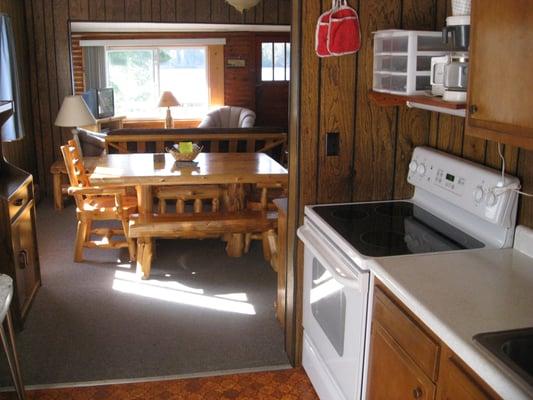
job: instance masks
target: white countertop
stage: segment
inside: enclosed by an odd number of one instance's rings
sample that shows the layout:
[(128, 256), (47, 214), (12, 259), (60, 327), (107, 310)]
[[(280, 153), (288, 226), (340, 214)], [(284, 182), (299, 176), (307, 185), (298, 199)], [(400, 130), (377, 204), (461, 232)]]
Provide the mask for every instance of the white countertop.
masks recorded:
[(516, 400), (533, 398), (533, 390), (520, 382), (513, 374), (491, 355), (472, 340), (473, 336), (479, 333), (533, 327), (533, 259), (515, 249), (484, 249), (478, 250), (378, 259), (372, 262), (371, 269), (375, 276), (381, 281), (416, 315), (489, 385), (503, 398)]

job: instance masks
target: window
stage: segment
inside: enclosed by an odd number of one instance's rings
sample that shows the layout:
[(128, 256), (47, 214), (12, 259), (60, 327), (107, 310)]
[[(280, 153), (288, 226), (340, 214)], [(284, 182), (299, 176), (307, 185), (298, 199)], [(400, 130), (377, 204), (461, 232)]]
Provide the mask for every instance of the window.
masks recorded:
[(157, 107), (161, 93), (168, 90), (172, 92), (182, 106), (173, 109), (173, 117), (180, 119), (202, 117), (208, 111), (209, 95), (207, 72), (207, 47), (183, 47), (156, 48), (150, 47), (142, 48), (138, 47), (130, 48), (107, 47), (106, 51), (107, 69), (107, 84), (115, 90), (115, 113), (136, 119), (151, 118), (164, 119), (166, 110)]
[(290, 77), (290, 42), (261, 42), (261, 82), (278, 81), (289, 81)]

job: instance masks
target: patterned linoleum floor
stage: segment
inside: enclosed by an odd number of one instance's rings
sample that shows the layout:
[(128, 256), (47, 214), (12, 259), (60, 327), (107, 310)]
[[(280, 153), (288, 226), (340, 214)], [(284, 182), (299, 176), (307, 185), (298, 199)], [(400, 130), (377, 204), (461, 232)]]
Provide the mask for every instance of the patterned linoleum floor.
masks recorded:
[[(199, 378), (141, 383), (73, 388), (28, 391), (28, 400), (98, 400), (109, 399), (148, 400), (152, 399), (171, 400), (215, 400), (219, 399), (244, 400), (319, 400), (303, 368), (294, 369)], [(9, 400), (17, 398), (14, 394), (4, 393), (0, 395), (0, 400)]]

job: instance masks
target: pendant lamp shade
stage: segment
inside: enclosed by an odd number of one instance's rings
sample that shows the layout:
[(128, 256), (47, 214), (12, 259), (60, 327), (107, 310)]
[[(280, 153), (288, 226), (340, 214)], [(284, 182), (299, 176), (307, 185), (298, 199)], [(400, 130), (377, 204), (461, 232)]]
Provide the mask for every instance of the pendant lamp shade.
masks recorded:
[(245, 9), (248, 9), (253, 7), (257, 5), (260, 1), (261, 0), (226, 0), (226, 3), (227, 2), (240, 12), (242, 13)]
[(72, 95), (64, 98), (63, 102), (55, 121), (55, 126), (66, 127), (73, 127), (93, 125), (97, 122), (91, 113), (82, 97), (78, 95)]
[(169, 91), (164, 91), (161, 96), (158, 106), (159, 107), (171, 107), (180, 106), (180, 104), (173, 94)]

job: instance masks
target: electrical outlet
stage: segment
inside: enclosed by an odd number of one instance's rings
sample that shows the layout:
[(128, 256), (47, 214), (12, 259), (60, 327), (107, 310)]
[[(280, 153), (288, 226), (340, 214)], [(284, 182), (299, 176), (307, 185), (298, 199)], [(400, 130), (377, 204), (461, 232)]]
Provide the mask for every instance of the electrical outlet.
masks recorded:
[(340, 133), (338, 132), (327, 132), (326, 137), (326, 150), (327, 156), (338, 156), (340, 151)]

